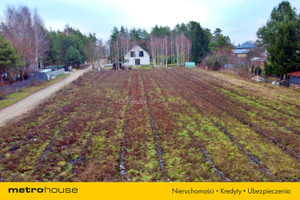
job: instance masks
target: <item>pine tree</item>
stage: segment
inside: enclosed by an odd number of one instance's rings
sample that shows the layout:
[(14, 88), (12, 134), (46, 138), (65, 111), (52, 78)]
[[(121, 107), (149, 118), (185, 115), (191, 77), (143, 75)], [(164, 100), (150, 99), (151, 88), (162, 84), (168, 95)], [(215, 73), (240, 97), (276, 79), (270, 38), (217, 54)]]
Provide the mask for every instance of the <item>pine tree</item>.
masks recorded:
[(1, 74), (4, 70), (9, 70), (13, 68), (17, 65), (18, 57), (18, 55), (15, 50), (10, 43), (5, 40), (3, 36), (0, 36), (0, 70)]
[(300, 69), (299, 40), (300, 42), (299, 32), (300, 24), (299, 20), (299, 16), (296, 14), (296, 10), (291, 8), (290, 2), (284, 1), (272, 10), (270, 18), (265, 26), (259, 29), (257, 33), (259, 39), (258, 42), (262, 45), (266, 46), (266, 50), (268, 51), (268, 60), (270, 63), (265, 66), (265, 71), (267, 75), (281, 76), (290, 72), (296, 71)]
[(77, 65), (77, 66), (81, 64), (82, 60), (82, 56), (81, 56), (79, 51), (75, 48), (73, 46), (69, 47), (69, 48), (66, 53), (65, 60), (65, 64), (68, 65)]
[(192, 45), (191, 50), (191, 57), (192, 61), (196, 63), (200, 63), (202, 58), (207, 55), (207, 54), (209, 51), (209, 40), (207, 36), (202, 28), (199, 23), (192, 21), (189, 24), (190, 32), (190, 36)]

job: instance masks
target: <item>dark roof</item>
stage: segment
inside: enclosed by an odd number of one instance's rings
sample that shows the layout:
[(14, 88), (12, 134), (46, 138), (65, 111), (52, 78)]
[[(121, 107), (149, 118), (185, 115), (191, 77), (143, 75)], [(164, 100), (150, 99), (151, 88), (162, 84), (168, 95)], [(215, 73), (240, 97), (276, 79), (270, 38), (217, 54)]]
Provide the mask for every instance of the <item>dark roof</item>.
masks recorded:
[(129, 51), (136, 46), (138, 46), (143, 50), (148, 53), (140, 44), (135, 44), (137, 45), (133, 45)]
[(235, 47), (235, 49), (248, 49), (255, 48), (256, 47), (254, 43), (255, 42), (248, 41), (244, 43)]
[(287, 74), (290, 76), (300, 77), (300, 71), (296, 71), (298, 72), (294, 72)]

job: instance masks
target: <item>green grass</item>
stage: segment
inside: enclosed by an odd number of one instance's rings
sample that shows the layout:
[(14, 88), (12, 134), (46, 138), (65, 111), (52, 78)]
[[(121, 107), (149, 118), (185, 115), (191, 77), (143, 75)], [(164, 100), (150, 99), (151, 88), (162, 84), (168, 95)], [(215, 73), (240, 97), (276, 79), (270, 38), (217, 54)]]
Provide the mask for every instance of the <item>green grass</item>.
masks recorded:
[(21, 90), (17, 93), (13, 93), (6, 96), (2, 99), (0, 99), (0, 110), (1, 110), (23, 99), (30, 95), (43, 89), (53, 84), (58, 82), (66, 77), (70, 75), (70, 74), (65, 73), (57, 76), (56, 79), (44, 82), (36, 86), (33, 86), (25, 88)]
[(138, 65), (140, 66), (134, 66), (130, 68), (132, 69), (149, 69), (153, 68), (153, 65)]

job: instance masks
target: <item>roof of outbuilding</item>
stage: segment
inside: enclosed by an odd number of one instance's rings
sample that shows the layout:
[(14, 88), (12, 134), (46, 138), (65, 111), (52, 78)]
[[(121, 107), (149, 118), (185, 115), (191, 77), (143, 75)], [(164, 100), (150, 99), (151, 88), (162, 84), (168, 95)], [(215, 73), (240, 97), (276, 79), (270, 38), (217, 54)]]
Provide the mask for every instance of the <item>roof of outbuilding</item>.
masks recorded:
[(251, 59), (252, 62), (259, 61), (257, 62), (262, 62), (266, 61), (266, 58), (264, 57), (255, 57)]
[(232, 51), (236, 54), (246, 54), (250, 51), (247, 49), (235, 49)]
[(290, 76), (300, 77), (300, 71), (296, 71), (298, 72), (294, 72), (287, 74)]

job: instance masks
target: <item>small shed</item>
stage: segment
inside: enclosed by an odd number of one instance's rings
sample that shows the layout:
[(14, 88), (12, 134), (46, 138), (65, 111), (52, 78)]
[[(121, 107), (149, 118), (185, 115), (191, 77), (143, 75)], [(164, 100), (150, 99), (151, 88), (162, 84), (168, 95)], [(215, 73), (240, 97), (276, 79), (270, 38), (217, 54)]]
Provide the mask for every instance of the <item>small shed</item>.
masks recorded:
[(289, 82), (289, 86), (291, 87), (300, 89), (300, 71), (296, 71), (298, 72), (293, 72), (288, 74), (290, 77)]
[(49, 80), (52, 78), (50, 77), (55, 77), (59, 75), (64, 73), (64, 68), (56, 69), (57, 68), (54, 68), (50, 69), (45, 69), (33, 72), (31, 72), (32, 76), (33, 77), (35, 81), (39, 82), (42, 81)]
[(185, 68), (195, 68), (195, 62), (185, 62)]
[(266, 57), (255, 57), (251, 59), (251, 64), (255, 67), (261, 67), (259, 68), (264, 69), (265, 65), (264, 67), (264, 63), (266, 62)]

